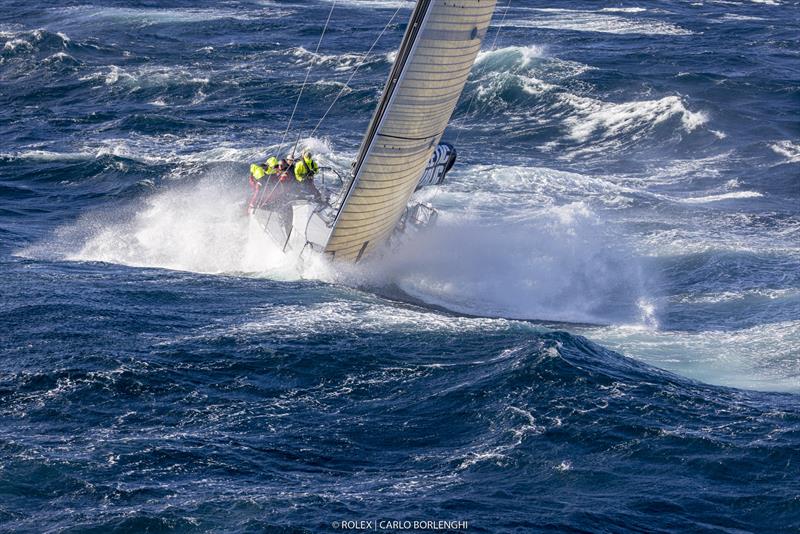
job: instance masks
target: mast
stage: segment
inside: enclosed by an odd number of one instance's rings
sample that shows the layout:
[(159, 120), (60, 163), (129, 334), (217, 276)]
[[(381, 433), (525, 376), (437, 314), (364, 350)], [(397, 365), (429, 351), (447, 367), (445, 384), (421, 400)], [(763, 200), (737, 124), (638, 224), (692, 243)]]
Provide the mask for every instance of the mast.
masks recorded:
[(461, 94), (490, 22), (496, 0), (419, 0), (414, 9), (395, 62), (356, 158), (352, 174), (325, 250), (336, 259), (357, 261), (366, 253), (383, 243), (390, 235), (402, 214), (432, 152), (438, 144)]

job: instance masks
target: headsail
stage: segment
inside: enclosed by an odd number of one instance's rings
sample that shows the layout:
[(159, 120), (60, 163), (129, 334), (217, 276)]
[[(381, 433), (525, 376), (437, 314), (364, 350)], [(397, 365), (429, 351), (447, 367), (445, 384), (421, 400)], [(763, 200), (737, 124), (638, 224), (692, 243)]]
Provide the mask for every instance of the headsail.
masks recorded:
[(446, 127), (461, 94), (490, 22), (495, 6), (495, 0), (418, 0), (379, 105), (372, 119), (354, 167), (353, 173), (324, 251), (337, 259), (356, 260), (384, 242), (392, 232), (400, 217)]

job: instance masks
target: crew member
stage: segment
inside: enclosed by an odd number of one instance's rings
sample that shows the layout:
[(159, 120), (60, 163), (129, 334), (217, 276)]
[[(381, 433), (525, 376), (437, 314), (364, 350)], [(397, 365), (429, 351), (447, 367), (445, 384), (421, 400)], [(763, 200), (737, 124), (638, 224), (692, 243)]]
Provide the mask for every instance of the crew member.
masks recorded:
[(304, 192), (312, 196), (318, 202), (323, 199), (313, 182), (314, 175), (320, 170), (317, 162), (313, 159), (311, 151), (305, 148), (301, 159), (295, 163), (294, 170), (295, 177)]
[(307, 179), (311, 179), (319, 172), (319, 167), (317, 163), (313, 158), (310, 149), (304, 149), (301, 160), (295, 164), (295, 174), (298, 181), (303, 182)]
[(267, 174), (267, 170), (265, 170), (264, 166), (255, 163), (250, 166), (249, 184), (251, 188), (252, 194), (248, 204), (251, 211), (255, 209), (255, 204), (259, 195), (263, 179)]
[(250, 175), (249, 182), (253, 193), (249, 202), (249, 206), (251, 210), (257, 207), (255, 204), (259, 196), (260, 190), (263, 185), (277, 175), (279, 162), (275, 156), (270, 156), (263, 165), (255, 164), (251, 164), (250, 169)]
[(294, 174), (293, 163), (291, 158), (285, 158), (280, 161), (277, 167), (277, 173), (279, 181), (284, 183), (289, 182), (294, 179)]
[(271, 176), (277, 173), (277, 169), (279, 162), (275, 156), (272, 156), (267, 159), (266, 164), (266, 174)]

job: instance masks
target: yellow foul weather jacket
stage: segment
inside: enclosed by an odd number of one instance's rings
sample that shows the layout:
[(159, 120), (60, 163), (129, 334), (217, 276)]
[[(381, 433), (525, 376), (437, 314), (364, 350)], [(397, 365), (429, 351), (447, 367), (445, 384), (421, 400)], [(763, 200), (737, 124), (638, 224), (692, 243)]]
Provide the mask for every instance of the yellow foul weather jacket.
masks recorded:
[(303, 159), (297, 162), (294, 169), (297, 181), (302, 182), (313, 177), (318, 172), (319, 168), (318, 164), (311, 158), (302, 157)]

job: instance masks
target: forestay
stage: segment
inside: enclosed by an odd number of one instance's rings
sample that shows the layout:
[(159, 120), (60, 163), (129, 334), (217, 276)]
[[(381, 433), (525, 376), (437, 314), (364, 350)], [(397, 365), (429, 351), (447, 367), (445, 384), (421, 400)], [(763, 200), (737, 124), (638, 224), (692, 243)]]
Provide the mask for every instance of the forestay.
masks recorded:
[(336, 259), (356, 261), (386, 240), (401, 217), (431, 155), (443, 134), (461, 94), (490, 22), (495, 6), (495, 0), (418, 0), (379, 105), (372, 119), (353, 169), (353, 177), (349, 183), (325, 251)]

